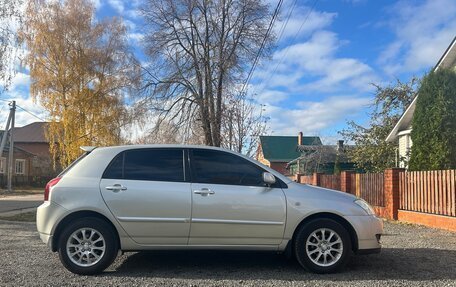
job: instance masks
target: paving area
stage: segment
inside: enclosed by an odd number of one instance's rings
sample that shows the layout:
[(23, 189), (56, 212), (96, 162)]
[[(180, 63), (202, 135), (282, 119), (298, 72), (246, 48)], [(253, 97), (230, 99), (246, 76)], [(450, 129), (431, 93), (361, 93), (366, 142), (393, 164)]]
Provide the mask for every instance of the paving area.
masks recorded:
[(39, 239), (33, 223), (23, 223), (0, 221), (0, 286), (61, 286), (65, 285), (78, 286), (412, 286), (456, 286), (456, 233), (417, 226), (385, 222), (384, 250), (379, 254), (353, 257), (345, 271), (337, 274), (325, 275), (318, 275), (306, 272), (294, 260), (288, 260), (282, 255), (273, 253), (196, 251), (126, 253), (118, 257), (114, 264), (103, 274), (91, 277), (74, 275), (63, 268), (58, 259), (58, 254), (50, 252)]

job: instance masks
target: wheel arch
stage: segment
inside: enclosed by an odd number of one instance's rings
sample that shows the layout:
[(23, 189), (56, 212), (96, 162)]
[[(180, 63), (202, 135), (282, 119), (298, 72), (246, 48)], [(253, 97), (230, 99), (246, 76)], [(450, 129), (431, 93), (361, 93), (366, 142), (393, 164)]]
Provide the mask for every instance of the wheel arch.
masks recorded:
[(293, 233), (292, 239), (288, 245), (288, 248), (291, 248), (295, 241), (295, 239), (299, 229), (303, 226), (316, 219), (330, 219), (335, 221), (342, 225), (346, 229), (350, 236), (351, 245), (352, 247), (352, 251), (355, 252), (358, 250), (358, 237), (356, 232), (354, 228), (346, 219), (339, 215), (333, 213), (325, 212), (319, 212), (321, 213), (316, 213), (308, 216), (302, 219), (301, 221), (296, 227)]
[(74, 220), (89, 217), (94, 217), (103, 220), (112, 230), (115, 235), (118, 247), (121, 248), (119, 234), (116, 228), (112, 222), (105, 216), (97, 212), (88, 210), (81, 210), (69, 214), (60, 221), (56, 227), (52, 238), (51, 249), (55, 253), (58, 249), (58, 242), (62, 232), (67, 225)]

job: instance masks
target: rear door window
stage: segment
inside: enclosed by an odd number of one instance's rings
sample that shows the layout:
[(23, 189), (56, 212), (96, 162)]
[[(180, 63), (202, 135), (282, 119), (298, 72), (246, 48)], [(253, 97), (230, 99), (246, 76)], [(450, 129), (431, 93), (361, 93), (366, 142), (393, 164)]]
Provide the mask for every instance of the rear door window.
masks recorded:
[(128, 150), (118, 155), (111, 163), (104, 173), (103, 178), (121, 178), (131, 180), (158, 181), (183, 182), (185, 181), (184, 170), (184, 154), (182, 149), (139, 149), (135, 150)]

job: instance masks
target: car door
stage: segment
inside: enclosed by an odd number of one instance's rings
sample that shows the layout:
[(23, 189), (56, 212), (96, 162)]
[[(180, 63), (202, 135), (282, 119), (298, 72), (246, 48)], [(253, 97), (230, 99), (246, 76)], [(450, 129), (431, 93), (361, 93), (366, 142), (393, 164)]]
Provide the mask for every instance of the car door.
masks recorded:
[(152, 244), (175, 245), (187, 244), (189, 234), (191, 210), (191, 197), (190, 184), (186, 177), (184, 155), (183, 149), (161, 148), (137, 149), (124, 151), (113, 160), (104, 173), (100, 185), (102, 195), (108, 207), (121, 225), (134, 241), (140, 244)]
[(192, 188), (192, 210), (191, 229), (189, 241), (189, 245), (273, 245), (281, 243), (285, 226), (286, 216), (286, 202), (280, 180), (273, 185), (269, 187), (264, 184), (262, 175), (264, 171), (261, 167), (235, 154), (218, 150), (202, 149), (192, 149), (191, 154)]

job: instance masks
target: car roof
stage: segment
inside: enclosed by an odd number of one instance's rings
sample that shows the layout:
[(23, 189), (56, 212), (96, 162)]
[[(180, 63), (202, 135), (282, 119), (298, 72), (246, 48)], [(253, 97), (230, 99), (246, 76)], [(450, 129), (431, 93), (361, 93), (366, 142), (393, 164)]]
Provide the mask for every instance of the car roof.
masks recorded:
[(103, 147), (80, 147), (84, 150), (86, 150), (90, 148), (91, 150), (98, 149), (111, 149), (126, 150), (130, 149), (147, 148), (196, 148), (200, 149), (217, 150), (226, 151), (234, 153), (236, 153), (231, 150), (219, 147), (200, 145), (196, 145), (176, 144), (134, 144), (130, 145), (109, 146)]

